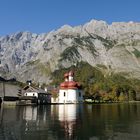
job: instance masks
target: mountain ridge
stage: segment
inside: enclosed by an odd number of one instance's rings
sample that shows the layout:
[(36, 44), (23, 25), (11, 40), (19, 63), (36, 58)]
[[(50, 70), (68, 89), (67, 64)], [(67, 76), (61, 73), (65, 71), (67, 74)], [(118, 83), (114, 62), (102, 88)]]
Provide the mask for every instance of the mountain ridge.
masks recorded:
[(65, 25), (56, 30), (46, 33), (39, 34), (28, 32), (19, 32), (11, 35), (7, 35), (0, 38), (0, 76), (7, 78), (15, 78), (20, 81), (24, 82), (31, 78), (34, 82), (49, 83), (51, 80), (51, 73), (61, 68), (62, 67), (67, 68), (77, 63), (82, 61), (87, 63), (96, 68), (102, 71), (106, 74), (117, 73), (123, 73), (130, 77), (140, 79), (140, 23), (131, 22), (116, 22), (109, 25), (104, 21), (91, 20), (91, 21), (83, 25), (73, 27), (69, 25)]

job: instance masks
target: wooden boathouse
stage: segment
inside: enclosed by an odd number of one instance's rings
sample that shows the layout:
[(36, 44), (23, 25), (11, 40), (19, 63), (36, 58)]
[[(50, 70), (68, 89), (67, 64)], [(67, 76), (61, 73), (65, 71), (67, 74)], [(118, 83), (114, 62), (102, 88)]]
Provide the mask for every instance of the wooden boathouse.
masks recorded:
[(19, 96), (19, 100), (17, 104), (18, 105), (36, 105), (40, 104), (38, 105), (50, 104), (51, 102), (51, 94), (47, 92), (48, 91), (37, 87), (34, 87), (30, 85), (28, 85), (26, 86), (22, 89), (21, 90), (21, 96)]

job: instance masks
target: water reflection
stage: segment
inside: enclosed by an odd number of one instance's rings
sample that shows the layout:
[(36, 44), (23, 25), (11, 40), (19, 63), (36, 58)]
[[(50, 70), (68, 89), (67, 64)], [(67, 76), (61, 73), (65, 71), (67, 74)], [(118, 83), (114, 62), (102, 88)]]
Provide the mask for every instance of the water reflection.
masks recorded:
[[(51, 114), (52, 118), (50, 119), (54, 118), (55, 120), (54, 125), (53, 127), (52, 125), (53, 135), (54, 135), (60, 139), (72, 140), (75, 139), (76, 136), (75, 131), (77, 123), (78, 115), (78, 114), (80, 107), (79, 105), (75, 105), (71, 104), (69, 105), (63, 105), (51, 106)], [(60, 127), (59, 128), (59, 129), (56, 128)], [(54, 117), (55, 115), (55, 118)]]
[(140, 139), (140, 103), (136, 103), (132, 104), (115, 104), (93, 105), (60, 105), (40, 106), (36, 106), (12, 107), (0, 108), (0, 140), (103, 140), (111, 140), (113, 139), (118, 140), (122, 139), (130, 140), (134, 139), (135, 140)]
[(26, 107), (23, 109), (23, 119), (27, 120), (27, 121), (31, 120), (35, 120), (33, 121), (37, 120), (37, 107), (33, 107), (30, 106)]
[(140, 139), (140, 103), (130, 103), (132, 104), (127, 103), (125, 104), (113, 104), (95, 105), (94, 106), (88, 105), (84, 107), (87, 109), (83, 109), (86, 111), (85, 115), (86, 113), (85, 117), (88, 118), (87, 123), (87, 128), (86, 127), (83, 129), (88, 129), (89, 130), (88, 133), (82, 134), (85, 136), (88, 134), (89, 137), (84, 138), (87, 139), (88, 139), (93, 137), (97, 139), (114, 139), (118, 140), (122, 139), (124, 140)]
[(58, 118), (60, 122), (60, 125), (64, 128), (65, 132), (65, 134), (66, 138), (70, 139), (74, 138), (74, 128), (76, 124), (76, 110), (77, 106), (75, 105), (62, 105), (58, 106)]

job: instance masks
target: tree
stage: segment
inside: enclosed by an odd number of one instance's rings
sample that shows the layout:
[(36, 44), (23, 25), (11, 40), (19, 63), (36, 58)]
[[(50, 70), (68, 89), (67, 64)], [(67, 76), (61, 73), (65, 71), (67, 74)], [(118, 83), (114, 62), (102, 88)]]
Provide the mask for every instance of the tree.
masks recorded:
[(129, 90), (128, 94), (129, 96), (129, 101), (137, 100), (136, 99), (136, 92), (133, 90)]

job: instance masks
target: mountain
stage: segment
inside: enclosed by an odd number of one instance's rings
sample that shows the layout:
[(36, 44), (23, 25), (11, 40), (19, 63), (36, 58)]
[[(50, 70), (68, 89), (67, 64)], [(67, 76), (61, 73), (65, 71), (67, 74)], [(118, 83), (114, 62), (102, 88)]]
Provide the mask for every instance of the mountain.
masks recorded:
[(104, 73), (104, 75), (108, 74), (109, 75), (113, 73), (120, 73), (127, 77), (135, 78), (140, 80), (140, 23), (128, 22), (115, 22), (110, 25), (103, 21), (91, 20), (91, 21), (83, 25), (72, 27), (68, 25), (63, 26), (57, 30), (52, 31), (48, 33), (41, 34), (37, 34), (28, 32), (20, 32), (10, 35), (0, 37), (0, 76), (6, 78), (6, 79), (15, 78), (20, 81), (24, 82), (30, 79), (34, 82), (49, 83), (51, 80), (51, 74), (56, 70), (63, 68), (67, 68), (80, 62), (85, 62), (96, 68)]

